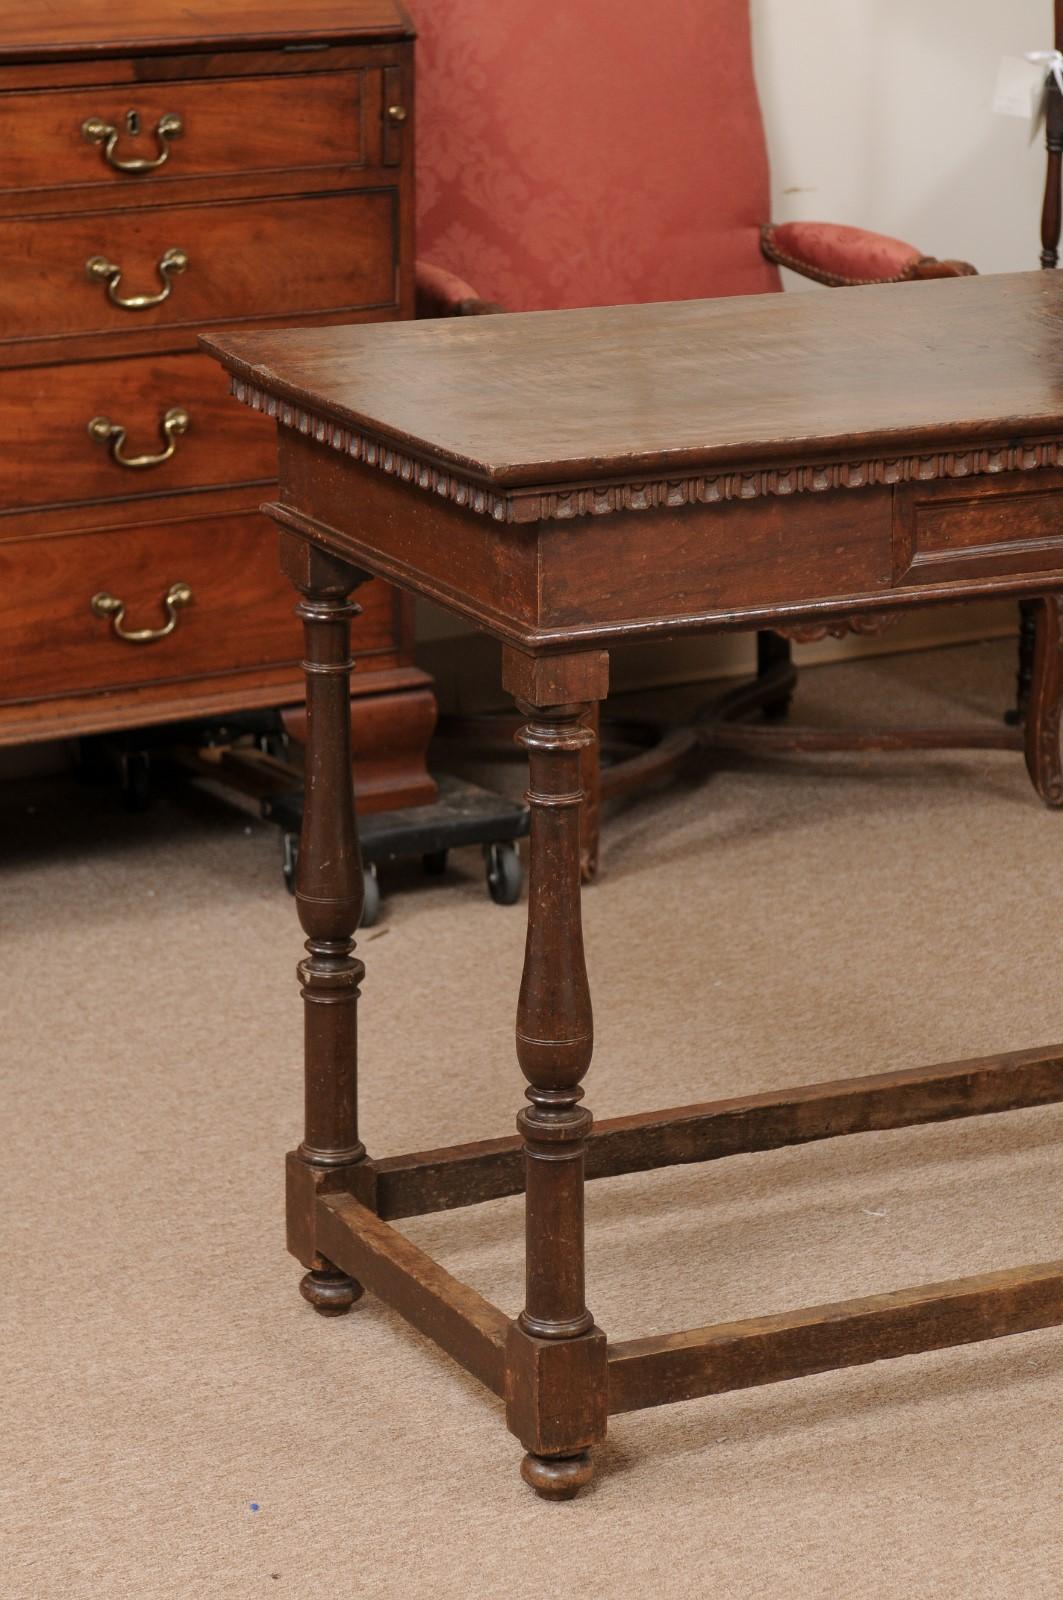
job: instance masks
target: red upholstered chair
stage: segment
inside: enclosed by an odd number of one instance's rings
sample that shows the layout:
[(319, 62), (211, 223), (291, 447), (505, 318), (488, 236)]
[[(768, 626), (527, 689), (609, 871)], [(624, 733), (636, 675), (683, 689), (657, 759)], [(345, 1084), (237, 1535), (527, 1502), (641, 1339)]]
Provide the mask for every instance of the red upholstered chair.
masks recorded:
[[(774, 292), (781, 290), (779, 262), (825, 284), (840, 286), (967, 274), (972, 266), (929, 259), (914, 245), (858, 229), (811, 222), (769, 226), (769, 167), (753, 70), (748, 0), (549, 0), (409, 0), (419, 35), (417, 115), (419, 314), (430, 316), (544, 309)], [(794, 681), (788, 641), (764, 634), (758, 642), (758, 681), (725, 706), (727, 718), (758, 708), (784, 715)], [(588, 839), (588, 866), (593, 871), (594, 840)], [(676, 756), (690, 744), (672, 739)]]

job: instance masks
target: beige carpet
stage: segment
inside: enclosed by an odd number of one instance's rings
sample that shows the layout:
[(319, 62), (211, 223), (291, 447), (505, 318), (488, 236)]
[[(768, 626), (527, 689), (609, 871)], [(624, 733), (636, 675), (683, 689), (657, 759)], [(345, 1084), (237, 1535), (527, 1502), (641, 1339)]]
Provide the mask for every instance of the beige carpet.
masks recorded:
[[(202, 799), (167, 802), (146, 818), (122, 818), (104, 797), (60, 781), (3, 795), (4, 1284), (1, 1592), (6, 1600), (303, 1597), (806, 1596), (1042, 1597), (1063, 1593), (1063, 1332), (1051, 1331), (623, 1417), (614, 1421), (593, 1490), (571, 1505), (543, 1505), (522, 1484), (498, 1403), (372, 1299), (339, 1322), (318, 1320), (295, 1292), (299, 1270), (283, 1251), (281, 1155), (299, 1134), (301, 1031), (293, 906), (280, 886), (276, 832)], [(1063, 905), (1063, 819), (1039, 807), (1017, 757), (997, 753), (749, 762), (628, 806), (609, 825), (604, 879), (584, 900), (599, 1036), (587, 1102), (602, 1114), (1052, 1042), (1063, 1036), (1058, 926)], [(621, 1338), (1063, 1255), (1063, 1108), (854, 1139), (598, 1184), (589, 1189), (589, 1298), (601, 1326)], [(377, 1154), (508, 1132), (522, 1092), (510, 1041), (524, 914), (488, 904), (474, 851), (440, 883), (410, 875), (364, 943), (364, 1135)], [(808, 672), (798, 704), (801, 717), (995, 714), (1011, 692), (1012, 650), (1001, 644)], [(520, 1202), (507, 1201), (407, 1224), (410, 1234), (508, 1311), (520, 1306)]]

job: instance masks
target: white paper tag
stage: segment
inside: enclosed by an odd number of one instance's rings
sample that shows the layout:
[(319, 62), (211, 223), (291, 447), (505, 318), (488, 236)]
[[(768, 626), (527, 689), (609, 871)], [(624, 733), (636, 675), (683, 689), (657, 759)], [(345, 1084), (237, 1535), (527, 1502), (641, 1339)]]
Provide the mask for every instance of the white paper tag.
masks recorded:
[(1028, 124), (1031, 140), (1036, 134), (1044, 113), (1046, 73), (1042, 64), (1029, 61), (1021, 57), (1006, 56), (1001, 59), (992, 106), (994, 113), (1018, 117)]

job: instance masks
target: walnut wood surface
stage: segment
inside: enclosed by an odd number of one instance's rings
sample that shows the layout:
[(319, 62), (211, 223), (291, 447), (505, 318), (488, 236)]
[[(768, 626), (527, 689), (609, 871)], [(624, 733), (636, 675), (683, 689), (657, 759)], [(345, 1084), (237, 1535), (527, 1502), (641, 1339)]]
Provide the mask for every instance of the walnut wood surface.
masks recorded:
[(1063, 281), (1032, 272), (855, 289), (842, 295), (782, 295), (412, 323), (401, 328), (220, 334), (205, 341), (234, 373), (275, 395), (493, 488), (535, 487), (704, 472), (744, 473), (758, 466), (880, 459), (1017, 436), (1059, 438), (1063, 372)]
[[(309, 197), (300, 196), (176, 208), (153, 206), (67, 217), (9, 220), (0, 224), (0, 245), (6, 265), (0, 343), (9, 343), (13, 352), (33, 342), (99, 332), (110, 335), (115, 354), (136, 343), (145, 330), (166, 329), (172, 345), (194, 347), (196, 330), (205, 323), (395, 305), (394, 234), (396, 223), (394, 190), (358, 191)], [(158, 306), (134, 312), (111, 304), (104, 284), (86, 278), (85, 263), (100, 254), (123, 269), (118, 291), (123, 296), (153, 294), (161, 287), (155, 265), (170, 247), (188, 252), (188, 270), (173, 278), (170, 296)]]
[(319, 1205), (318, 1235), (323, 1248), (353, 1277), (357, 1277), (412, 1324), (438, 1344), (497, 1395), (505, 1391), (504, 1355), (509, 1319), (468, 1286), (454, 1278), (416, 1246), (355, 1200), (345, 1195), (324, 1196)]
[[(273, 432), (251, 416), (234, 418), (225, 383), (215, 364), (199, 354), (192, 353), (0, 371), (0, 433), (5, 445), (0, 457), (0, 538), (11, 513), (33, 507), (173, 494), (187, 489), (232, 484), (238, 472), (244, 481), (270, 485), (277, 469)], [(169, 407), (182, 406), (190, 418), (189, 431), (177, 438), (174, 456), (157, 466), (133, 470), (116, 463), (108, 447), (90, 437), (86, 424), (103, 414), (127, 429), (126, 455), (161, 452), (160, 421)], [(261, 537), (262, 559), (272, 561), (272, 540)]]
[(1034, 649), (1025, 720), (1025, 750), (1027, 769), (1038, 793), (1046, 803), (1057, 806), (1063, 803), (1063, 752), (1061, 748), (1061, 720), (1063, 716), (1063, 615), (1059, 594), (1039, 597), (1030, 603), (1030, 611), (1035, 623)]
[[(836, 1081), (597, 1121), (589, 1133), (584, 1160), (587, 1180), (674, 1165), (694, 1163), (856, 1134), (993, 1113), (1063, 1101), (1063, 1051), (1054, 1047)], [(451, 1209), (521, 1192), (525, 1186), (520, 1139), (510, 1137), (374, 1161), (378, 1210), (383, 1217), (396, 1218)]]
[[(299, 541), (285, 539), (281, 545), (282, 568), (300, 595), (297, 612), (304, 626), (307, 722), (305, 796), (295, 891), (299, 919), (307, 938), (298, 973), (304, 1004), (305, 1074), (304, 1137), (292, 1159), (309, 1186), (343, 1176), (346, 1188), (356, 1182), (367, 1153), (358, 1133), (357, 1074), (357, 1004), (365, 968), (353, 951), (364, 900), (364, 882), (355, 811), (350, 728), (350, 620), (360, 609), (349, 597), (365, 576)], [(289, 1239), (309, 1269), (300, 1286), (306, 1299), (321, 1313), (332, 1316), (349, 1308), (362, 1291), (356, 1280), (341, 1270), (315, 1239), (316, 1214), (311, 1207), (309, 1235), (302, 1250), (290, 1224)]]
[[(223, 519), (207, 515), (114, 530), (56, 535), (27, 540), (0, 541), (0, 585), (7, 596), (19, 595), (19, 604), (0, 607), (0, 702), (60, 696), (75, 684), (84, 694), (133, 687), (149, 677), (156, 682), (189, 682), (228, 671), (283, 664), (295, 669), (300, 653), (290, 591), (276, 565), (260, 515), (252, 511)], [(164, 619), (160, 601), (171, 583), (186, 581), (194, 595), (171, 636), (148, 645), (132, 645), (116, 637), (109, 621), (92, 613), (89, 601), (98, 590), (116, 594), (127, 603), (126, 628), (158, 627)], [(394, 600), (385, 586), (375, 584), (366, 599), (364, 650), (392, 651), (395, 625)], [(233, 609), (233, 595), (239, 593), (242, 603)]]
[[(0, 303), (0, 569), (21, 603), (0, 625), (0, 744), (223, 715), (302, 700), (298, 631), (269, 530), (256, 511), (277, 468), (272, 429), (234, 427), (214, 367), (191, 352), (199, 326), (250, 314), (260, 322), (392, 317), (412, 310), (412, 48), (408, 20), (389, 0), (283, 7), (271, 0), (221, 0), (210, 6), (142, 0), (111, 9), (83, 0), (49, 0), (0, 17), (0, 238), (6, 263)], [(358, 755), (360, 803), (367, 810), (428, 800), (434, 791), (423, 761), (435, 708), (428, 679), (411, 665), (412, 615), (408, 602), (374, 584), (367, 589), (361, 673), (352, 698), (351, 738)], [(88, 254), (102, 253), (123, 267), (121, 294), (157, 290), (156, 260), (177, 243), (189, 250), (190, 265), (163, 306), (136, 313), (115, 308), (83, 272)], [(192, 584), (194, 598), (171, 637), (140, 648), (123, 643), (87, 607), (102, 587), (126, 600), (131, 627), (162, 623), (161, 598), (175, 575)], [(143, 471), (124, 470), (86, 432), (90, 417), (103, 415), (127, 428), (126, 454), (157, 453), (161, 416), (172, 405), (184, 405), (192, 420), (172, 460)], [(139, 175), (115, 172), (80, 130), (90, 116), (120, 127), (119, 156), (153, 158), (158, 149), (154, 126), (168, 112), (184, 124), (162, 167)], [(395, 102), (410, 113), (402, 124), (386, 116)], [(246, 604), (233, 613), (230, 597), (238, 588)]]
[[(508, 1425), (526, 1447), (521, 1475), (544, 1498), (568, 1498), (591, 1478), (590, 1448), (605, 1436), (606, 1414), (1063, 1322), (1063, 1264), (1054, 1262), (614, 1346), (593, 1326), (584, 1295), (583, 1178), (1060, 1099), (1060, 1048), (618, 1120), (595, 1134), (579, 1102), (593, 1034), (580, 928), (580, 751), (591, 737), (588, 707), (606, 692), (607, 644), (644, 634), (793, 622), (825, 627), (847, 616), (996, 592), (1052, 594), (1063, 587), (1063, 450), (1060, 280), (1035, 274), (854, 291), (830, 301), (802, 297), (462, 321), (412, 328), (220, 335), (203, 341), (234, 372), (236, 396), (278, 420), (281, 502), (271, 507), (296, 584), (311, 597), (310, 572), (332, 573), (338, 601), (343, 573), (376, 572), (439, 599), (503, 639), (503, 683), (529, 717), (531, 864), (527, 940), (517, 1019), (517, 1052), (532, 1107), (522, 1115), (526, 1235), (526, 1308), (508, 1327), (503, 1365)], [(520, 1188), (514, 1140), (374, 1162), (353, 1158), (343, 1178), (306, 1152), (289, 1167), (290, 1248), (312, 1267), (305, 1293), (327, 1315), (347, 1307), (360, 1272), (412, 1323), (495, 1386), (499, 1322), (374, 1214), (443, 1209)], [(336, 707), (310, 725), (316, 908), (343, 900), (350, 799), (327, 803), (329, 747), (344, 741)], [(326, 1109), (339, 1103), (353, 1067), (353, 1048), (333, 1050), (320, 1020), (307, 1031), (307, 1094)], [(348, 958), (350, 914), (315, 942), (318, 986)], [(1040, 662), (1041, 727), (1058, 726), (1058, 655)], [(1030, 751), (1047, 781), (1055, 781), (1050, 753)]]
[(874, 1296), (698, 1329), (616, 1343), (609, 1350), (609, 1410), (612, 1414), (809, 1375), (815, 1373), (1053, 1326), (1063, 1321), (1063, 1259), (956, 1280), (923, 1285)]
[[(259, 171), (325, 166), (359, 166), (365, 159), (362, 71), (352, 70), (317, 75), (313, 94), (293, 94), (291, 80), (281, 76), (234, 79), (222, 89), (210, 81), (98, 86), (62, 93), (39, 91), (0, 98), (0, 147), (5, 153), (0, 172), (0, 190), (41, 191), (84, 185), (96, 189), (102, 204), (113, 193), (134, 196), (137, 203), (149, 203), (188, 180)], [(168, 114), (180, 116), (184, 131), (169, 143), (166, 163), (154, 172), (132, 175), (116, 172), (107, 164), (101, 147), (81, 138), (81, 124), (92, 116), (122, 130), (116, 155), (123, 159), (154, 159), (158, 148), (154, 130), (161, 117)], [(125, 118), (132, 109), (141, 121), (136, 137), (125, 131)], [(31, 202), (38, 207), (47, 203), (46, 195), (36, 194)]]
[(49, 0), (44, 4), (12, 8), (0, 15), (0, 62), (19, 63), (53, 59), (136, 54), (179, 50), (200, 51), (306, 41), (324, 42), (370, 36), (386, 39), (411, 36), (413, 31), (403, 7), (395, 0), (301, 0), (297, 7), (274, 0), (226, 0), (225, 4), (189, 3), (185, 0), (131, 0), (119, 7), (102, 7), (93, 0)]

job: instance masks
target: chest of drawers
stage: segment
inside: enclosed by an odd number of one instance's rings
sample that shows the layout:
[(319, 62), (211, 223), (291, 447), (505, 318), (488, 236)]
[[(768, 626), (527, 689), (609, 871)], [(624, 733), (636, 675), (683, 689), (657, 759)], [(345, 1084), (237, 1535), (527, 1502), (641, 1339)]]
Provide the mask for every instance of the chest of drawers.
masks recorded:
[[(110, 12), (94, 0), (54, 0), (46, 7), (6, 8), (0, 19), (0, 745), (281, 706), (299, 729), (301, 635), (260, 503), (271, 497), (276, 457), (270, 422), (252, 415), (234, 430), (224, 380), (195, 344), (202, 329), (391, 319), (412, 314), (413, 39), (410, 23), (394, 0), (218, 1), (130, 0)], [(430, 799), (423, 752), (435, 718), (430, 680), (413, 665), (410, 607), (382, 582), (362, 591), (366, 625), (351, 709), (364, 810)]]

